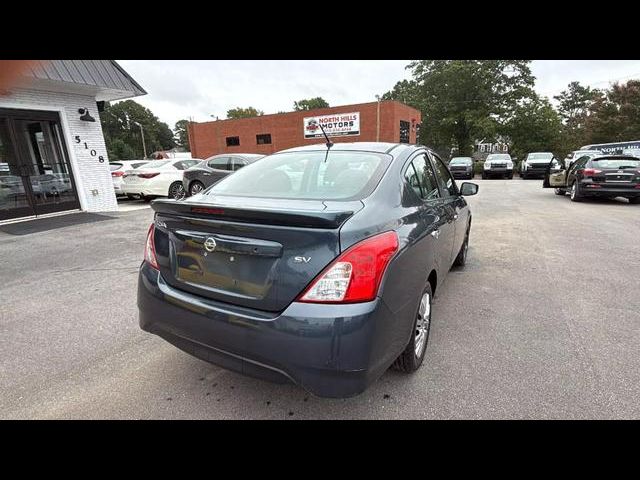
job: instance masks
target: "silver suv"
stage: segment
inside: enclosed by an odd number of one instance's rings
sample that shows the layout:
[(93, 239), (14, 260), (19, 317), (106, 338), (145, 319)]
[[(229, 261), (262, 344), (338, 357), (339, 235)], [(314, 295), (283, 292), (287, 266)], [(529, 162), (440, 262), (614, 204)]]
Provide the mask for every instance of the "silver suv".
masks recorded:
[(484, 179), (497, 176), (504, 178), (513, 179), (513, 162), (511, 156), (508, 154), (489, 154), (484, 163), (482, 177)]

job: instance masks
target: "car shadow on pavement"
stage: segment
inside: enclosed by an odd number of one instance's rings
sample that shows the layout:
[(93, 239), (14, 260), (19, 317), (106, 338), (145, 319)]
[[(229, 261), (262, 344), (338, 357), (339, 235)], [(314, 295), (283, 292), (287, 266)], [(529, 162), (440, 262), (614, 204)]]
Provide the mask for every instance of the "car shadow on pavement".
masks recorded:
[(39, 233), (55, 229), (71, 226), (93, 223), (102, 221), (113, 220), (114, 217), (106, 215), (82, 212), (32, 220), (4, 225), (0, 226), (0, 231), (12, 235), (27, 235), (35, 233)]

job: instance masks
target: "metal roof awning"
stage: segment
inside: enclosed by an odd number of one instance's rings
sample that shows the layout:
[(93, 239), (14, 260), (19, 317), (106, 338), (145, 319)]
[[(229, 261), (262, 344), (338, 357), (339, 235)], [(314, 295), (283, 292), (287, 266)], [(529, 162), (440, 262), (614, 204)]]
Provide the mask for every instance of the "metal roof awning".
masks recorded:
[(94, 95), (97, 101), (111, 101), (143, 95), (147, 93), (124, 69), (113, 60), (45, 60), (32, 62), (24, 74), (29, 78), (28, 87), (42, 90)]

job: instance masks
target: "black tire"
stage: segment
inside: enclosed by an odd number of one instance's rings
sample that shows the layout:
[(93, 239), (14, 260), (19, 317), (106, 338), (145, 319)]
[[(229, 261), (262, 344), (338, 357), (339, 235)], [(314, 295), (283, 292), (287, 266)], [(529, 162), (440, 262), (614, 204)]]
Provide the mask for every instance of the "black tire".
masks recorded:
[(630, 204), (640, 204), (640, 197), (633, 197), (628, 199)]
[[(430, 283), (427, 284), (420, 297), (410, 340), (407, 346), (393, 364), (393, 368), (405, 373), (411, 373), (416, 371), (422, 363), (425, 355), (428, 343), (431, 322), (432, 300), (433, 297)], [(420, 312), (422, 309), (422, 300), (427, 293), (428, 295), (428, 313), (426, 326), (426, 330), (421, 330), (425, 336), (424, 341), (419, 354), (416, 353), (416, 340), (418, 337), (418, 325), (420, 318)]]
[(150, 203), (153, 198), (154, 197), (143, 195), (141, 195), (141, 199), (146, 203)]
[(193, 196), (199, 193), (205, 188), (203, 183), (197, 180), (194, 180), (189, 186), (189, 196)]
[(467, 256), (468, 250), (468, 245), (470, 233), (470, 225), (469, 225), (466, 232), (464, 241), (458, 254), (454, 261), (453, 266), (463, 267), (466, 263)]
[(554, 191), (555, 195), (564, 196), (566, 195), (566, 190), (561, 188), (554, 188)]
[(487, 179), (487, 177), (485, 173), (482, 174), (482, 179), (485, 180)]
[(126, 197), (130, 200), (136, 200), (140, 198), (140, 196), (132, 194), (126, 194)]
[(580, 192), (579, 182), (578, 181), (574, 181), (570, 189), (570, 198), (572, 202), (581, 202), (583, 198)]
[(182, 181), (177, 181), (172, 183), (169, 187), (168, 192), (168, 198), (179, 200), (185, 199), (186, 192), (183, 185)]
[(513, 173), (512, 173), (508, 175), (508, 179), (513, 179)]
[(520, 175), (523, 180), (526, 180), (527, 178), (526, 174), (525, 173), (521, 173)]

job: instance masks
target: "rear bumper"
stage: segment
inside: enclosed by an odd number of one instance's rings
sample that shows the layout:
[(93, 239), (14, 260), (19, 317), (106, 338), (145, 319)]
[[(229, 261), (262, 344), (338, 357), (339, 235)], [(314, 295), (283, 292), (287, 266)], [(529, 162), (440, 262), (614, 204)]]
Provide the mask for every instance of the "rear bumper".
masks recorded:
[(167, 196), (168, 192), (158, 186), (150, 185), (142, 183), (138, 184), (131, 184), (123, 183), (122, 190), (123, 194), (137, 195), (154, 196)]
[(237, 372), (277, 382), (291, 381), (318, 396), (343, 398), (361, 393), (387, 369), (390, 365), (373, 359), (372, 348), (375, 343), (376, 325), (391, 315), (381, 299), (366, 303), (347, 305), (324, 305), (293, 303), (280, 314), (268, 314), (213, 301), (175, 289), (164, 282), (160, 273), (143, 263), (140, 269), (138, 289), (139, 322), (142, 329), (160, 336), (177, 347), (199, 358)]
[(580, 195), (588, 197), (595, 197), (599, 196), (604, 197), (624, 197), (628, 198), (633, 197), (640, 197), (640, 188), (635, 188), (635, 184), (628, 186), (618, 184), (616, 187), (593, 187), (593, 182), (581, 182)]

